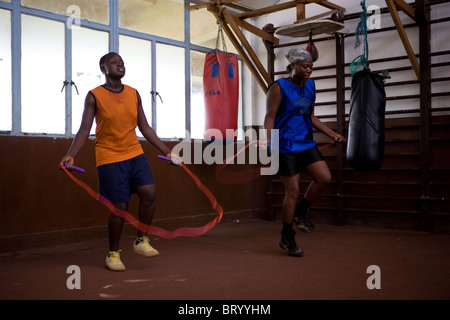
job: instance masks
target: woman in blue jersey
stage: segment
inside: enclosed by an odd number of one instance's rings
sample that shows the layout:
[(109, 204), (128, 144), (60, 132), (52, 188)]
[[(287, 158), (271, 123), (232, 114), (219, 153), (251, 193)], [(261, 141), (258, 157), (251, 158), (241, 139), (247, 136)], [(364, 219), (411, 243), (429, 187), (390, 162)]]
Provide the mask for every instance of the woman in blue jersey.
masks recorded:
[[(303, 49), (291, 49), (286, 56), (289, 62), (288, 69), (291, 73), (288, 77), (277, 80), (269, 89), (267, 96), (267, 111), (263, 125), (268, 132), (268, 136), (273, 138), (276, 131), (271, 131), (277, 128), (278, 144), (278, 150), (274, 150), (275, 144), (273, 144), (272, 152), (279, 152), (279, 169), (278, 173), (281, 177), (286, 190), (286, 194), (282, 205), (283, 227), (281, 234), (280, 246), (292, 256), (303, 256), (303, 252), (297, 245), (295, 241), (295, 232), (292, 228), (294, 221), (301, 232), (310, 232), (314, 226), (307, 217), (308, 208), (331, 180), (331, 174), (327, 165), (313, 140), (313, 128), (324, 133), (336, 142), (346, 141), (344, 137), (336, 133), (314, 116), (314, 105), (316, 93), (315, 84), (310, 77), (313, 70), (313, 62), (310, 53)], [(306, 171), (313, 179), (304, 196), (300, 199), (299, 184), (300, 172)]]

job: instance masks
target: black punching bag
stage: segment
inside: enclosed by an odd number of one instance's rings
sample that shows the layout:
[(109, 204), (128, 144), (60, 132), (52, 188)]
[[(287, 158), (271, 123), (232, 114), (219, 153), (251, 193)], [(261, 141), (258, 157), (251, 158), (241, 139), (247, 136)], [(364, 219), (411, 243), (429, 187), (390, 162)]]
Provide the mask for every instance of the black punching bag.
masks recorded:
[(354, 169), (367, 171), (372, 170), (378, 170), (383, 165), (385, 134), (385, 116), (386, 96), (384, 86), (384, 80), (383, 76), (376, 74), (366, 68), (353, 75), (351, 89), (349, 123), (347, 150), (346, 154), (348, 165)]

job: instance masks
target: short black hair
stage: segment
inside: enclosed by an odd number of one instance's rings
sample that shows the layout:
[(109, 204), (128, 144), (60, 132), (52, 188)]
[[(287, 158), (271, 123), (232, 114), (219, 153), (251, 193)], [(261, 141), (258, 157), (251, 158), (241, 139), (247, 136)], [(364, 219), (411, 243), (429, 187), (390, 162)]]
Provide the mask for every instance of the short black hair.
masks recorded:
[(115, 55), (119, 55), (115, 52), (110, 52), (101, 57), (100, 61), (99, 62), (100, 68), (104, 67), (105, 64), (107, 59), (109, 59), (110, 56)]

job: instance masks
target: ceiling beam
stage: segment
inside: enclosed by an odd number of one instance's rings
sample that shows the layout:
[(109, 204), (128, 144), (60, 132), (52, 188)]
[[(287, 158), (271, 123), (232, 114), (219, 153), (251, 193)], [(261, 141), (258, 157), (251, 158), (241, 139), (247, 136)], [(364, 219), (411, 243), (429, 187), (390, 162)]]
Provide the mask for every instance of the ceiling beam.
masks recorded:
[(415, 12), (414, 8), (403, 0), (394, 0), (395, 5), (401, 10), (408, 16), (412, 19), (417, 22), (416, 19)]
[(395, 5), (395, 0), (386, 0), (386, 3), (400, 37), (413, 68), (418, 80), (420, 80), (420, 71), (419, 64), (411, 45), (402, 23)]
[[(224, 15), (213, 3), (209, 3), (208, 7), (208, 11), (212, 12), (216, 18), (217, 22), (219, 23), (223, 30), (225, 32), (246, 65), (266, 95), (267, 93), (269, 84), (265, 82), (265, 80), (258, 70), (258, 69), (247, 54), (246, 50), (241, 45), (239, 41), (237, 40), (235, 35), (228, 25), (229, 21), (226, 21)], [(253, 51), (250, 46), (250, 51), (254, 52)], [(257, 61), (260, 60), (256, 57)], [(224, 9), (224, 11), (228, 9)]]
[[(250, 11), (239, 14), (232, 15), (225, 6), (230, 4), (237, 0), (211, 0), (211, 1), (189, 6), (187, 9), (191, 11), (205, 8), (213, 14), (235, 48), (264, 92), (267, 93), (269, 86), (273, 81), (256, 54), (248, 41), (242, 32), (241, 28), (246, 30), (260, 37), (264, 40), (275, 44), (279, 44), (279, 39), (275, 37), (271, 34), (248, 23), (243, 19), (256, 17), (275, 12), (291, 8), (297, 7), (298, 10), (303, 8), (303, 13), (299, 14), (304, 17), (304, 9), (305, 5), (314, 3), (325, 7), (334, 11), (345, 11), (345, 9), (328, 1), (322, 0), (294, 0), (284, 3)], [(326, 14), (331, 14), (331, 11)]]

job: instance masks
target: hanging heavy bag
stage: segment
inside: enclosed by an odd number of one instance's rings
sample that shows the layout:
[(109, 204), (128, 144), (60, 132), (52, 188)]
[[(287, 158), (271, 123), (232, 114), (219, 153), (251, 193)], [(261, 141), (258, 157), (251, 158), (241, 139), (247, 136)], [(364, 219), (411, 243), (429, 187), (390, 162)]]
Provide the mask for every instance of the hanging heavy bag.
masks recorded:
[(367, 68), (353, 74), (351, 88), (350, 107), (347, 149), (347, 161), (349, 166), (355, 169), (362, 170), (377, 170), (382, 167), (384, 156), (385, 128), (385, 116), (386, 96), (384, 86), (384, 77), (372, 72)]
[[(226, 52), (226, 47), (222, 29), (219, 26), (219, 30), (216, 43), (216, 49), (208, 53), (205, 59), (203, 79), (203, 87), (205, 107), (205, 126), (204, 137), (206, 140), (227, 139), (226, 129), (237, 130), (238, 114), (239, 92), (238, 60), (236, 55), (231, 53)], [(219, 39), (220, 35), (224, 51), (219, 50)], [(228, 139), (235, 139), (234, 136)], [(218, 138), (219, 132), (221, 136)]]

